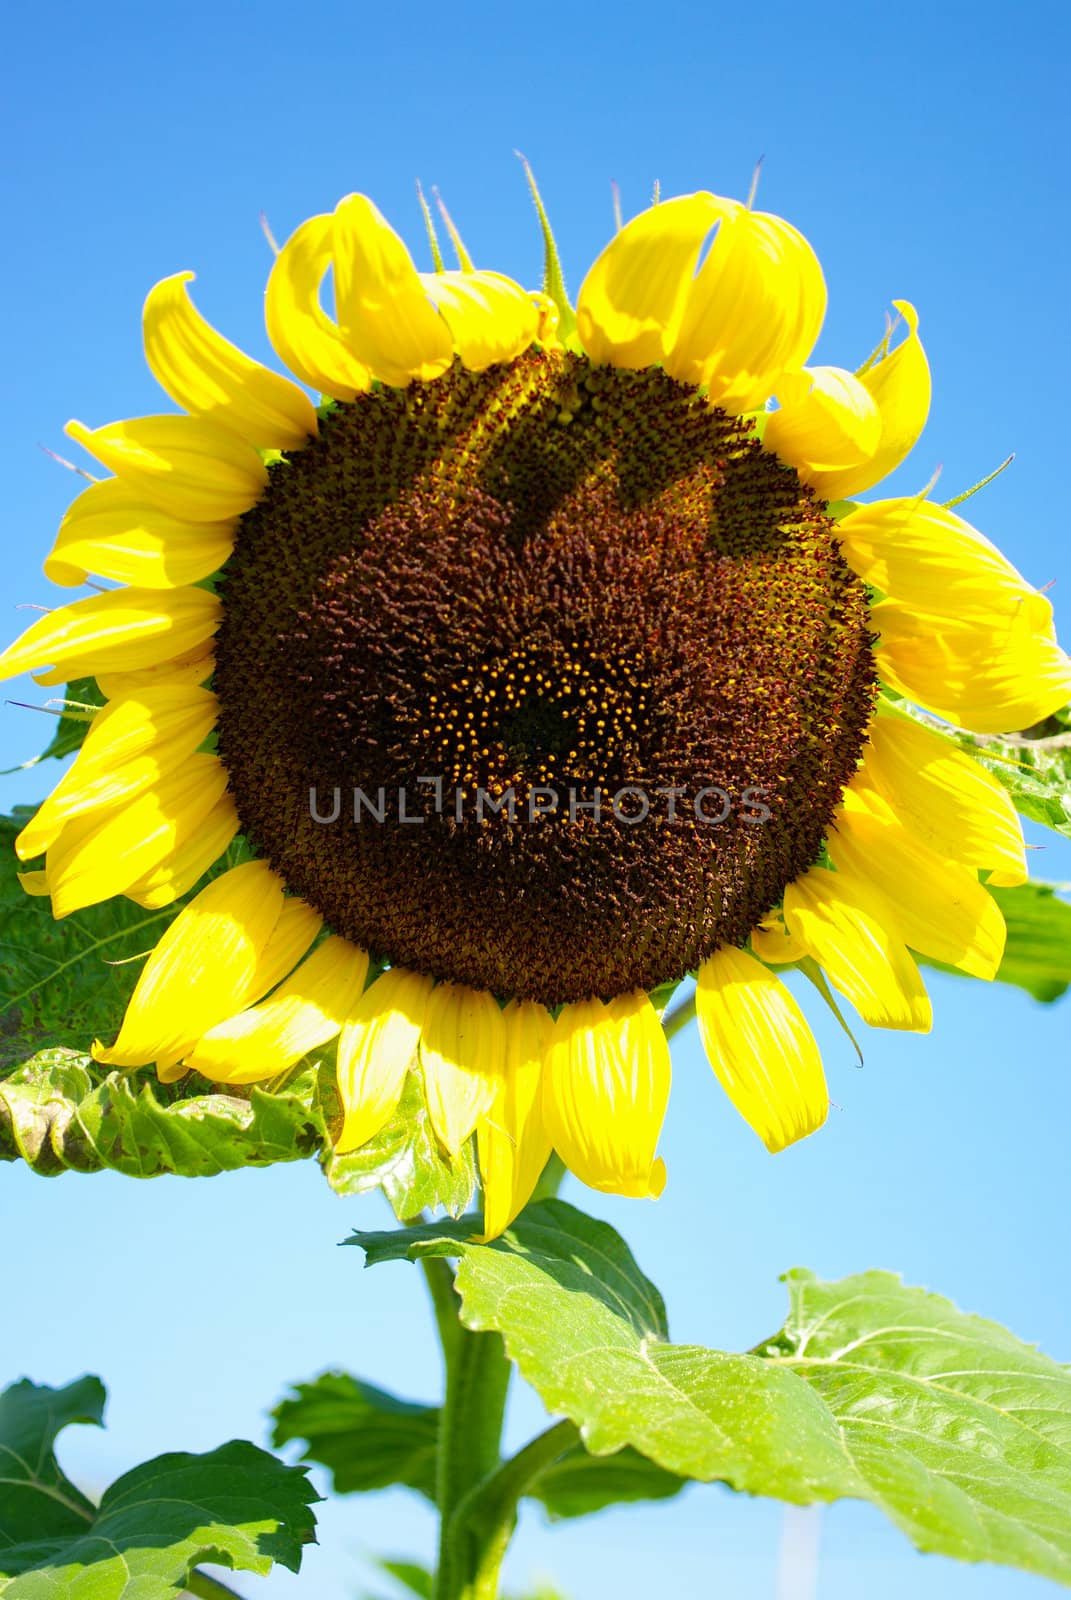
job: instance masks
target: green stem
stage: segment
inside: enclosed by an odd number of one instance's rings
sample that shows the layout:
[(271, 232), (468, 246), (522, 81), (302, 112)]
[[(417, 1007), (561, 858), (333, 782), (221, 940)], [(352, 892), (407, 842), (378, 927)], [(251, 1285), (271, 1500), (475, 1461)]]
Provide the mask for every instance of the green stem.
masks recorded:
[(580, 1444), (580, 1436), (575, 1424), (564, 1418), (530, 1442), (471, 1491), (455, 1510), (453, 1534), (455, 1539), (466, 1538), (475, 1549), (470, 1583), (461, 1592), (465, 1600), (497, 1600), (500, 1568), (515, 1527), (519, 1501), (536, 1478), (565, 1453)]
[(440, 1420), (437, 1473), (437, 1501), (440, 1519), (439, 1558), (433, 1600), (475, 1600), (471, 1582), (480, 1559), (465, 1531), (454, 1529), (454, 1513), (472, 1489), (498, 1468), (501, 1433), (511, 1369), (500, 1334), (468, 1331), (458, 1320), (452, 1358), (447, 1360), (446, 1397)]
[(663, 1028), (667, 1041), (671, 1040), (686, 1026), (693, 1020), (696, 1014), (696, 996), (694, 991), (691, 996), (680, 1003), (666, 1014), (663, 1019)]
[(189, 1574), (185, 1581), (186, 1592), (200, 1600), (243, 1600), (237, 1592), (200, 1570), (194, 1569)]

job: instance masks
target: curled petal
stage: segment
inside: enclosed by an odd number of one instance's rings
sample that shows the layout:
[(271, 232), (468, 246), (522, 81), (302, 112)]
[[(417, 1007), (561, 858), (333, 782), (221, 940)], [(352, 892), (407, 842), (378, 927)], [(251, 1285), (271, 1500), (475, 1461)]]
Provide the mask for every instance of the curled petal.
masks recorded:
[(877, 405), (862, 382), (850, 373), (836, 367), (815, 367), (784, 375), (778, 387), (779, 408), (768, 415), (763, 438), (764, 447), (795, 468), (804, 482), (819, 483), (824, 473), (867, 460), (877, 448), (881, 432), (881, 420)]
[(343, 339), (335, 322), (327, 315), (320, 302), (321, 284), (331, 263), (334, 223), (332, 215), (317, 215), (300, 225), (278, 254), (268, 281), (265, 306), (267, 331), (274, 349), (291, 371), (314, 390), (342, 401), (350, 401), (369, 389), (373, 377), (367, 366), (356, 358)]
[(628, 368), (640, 368), (664, 362), (673, 344), (702, 244), (717, 222), (739, 208), (735, 202), (702, 192), (670, 199), (643, 212), (619, 231), (598, 257), (581, 286), (577, 302), (577, 330), (585, 352), (593, 362)]
[(920, 436), (928, 416), (931, 396), (931, 379), (927, 359), (918, 334), (918, 317), (913, 305), (903, 299), (892, 302), (907, 326), (907, 335), (891, 354), (885, 342), (874, 358), (855, 373), (879, 411), (882, 431), (876, 449), (865, 461), (825, 473), (817, 473), (809, 479), (827, 501), (835, 501), (865, 490), (883, 479), (904, 460)]
[(438, 984), (429, 998), (420, 1044), (429, 1117), (437, 1137), (450, 1155), (455, 1157), (482, 1117), (487, 1114), (494, 1099), (496, 1077), (503, 1069), (507, 1033), (501, 1009), (491, 994), (450, 983)]
[(879, 716), (871, 723), (860, 776), (914, 835), (938, 854), (972, 868), (999, 871), (1007, 883), (1023, 883), (1027, 876), (1023, 829), (1010, 796), (998, 779), (940, 735), (901, 717)]
[(92, 1051), (96, 1060), (122, 1066), (139, 1066), (159, 1059), (174, 1060), (204, 1031), (239, 1006), (255, 975), (258, 960), (279, 919), (283, 904), (282, 884), (263, 862), (251, 862), (235, 867), (210, 883), (182, 910), (151, 952), (130, 1000), (116, 1044), (108, 1050), (98, 1043)]
[(874, 1026), (928, 1033), (932, 1023), (932, 1009), (917, 967), (901, 939), (889, 929), (889, 907), (865, 882), (850, 874), (814, 867), (785, 889), (784, 919), (790, 934), (796, 936), (825, 971), (830, 983), (853, 1004), (863, 1020)]
[(233, 549), (235, 521), (186, 523), (164, 513), (119, 479), (108, 479), (88, 486), (69, 507), (58, 530), (54, 547), (44, 564), (45, 576), (61, 586), (74, 587), (84, 583), (89, 572), (119, 582), (150, 588), (170, 588), (196, 583), (220, 569)]
[(645, 993), (619, 997), (607, 1005), (595, 1000), (565, 1005), (557, 1020), (544, 1079), (543, 1114), (546, 1128), (555, 1148), (575, 1175), (595, 1190), (639, 1197), (658, 1196), (665, 1184), (665, 1165), (655, 1154), (668, 1100), (671, 1070), (668, 1046), (654, 1007)]
[(881, 636), (876, 658), (880, 674), (890, 686), (957, 726), (984, 733), (1008, 732), (1032, 726), (1063, 707), (1071, 697), (1071, 662), (1053, 638), (1051, 605), (1042, 595), (1026, 595), (1017, 600), (1008, 599), (990, 624), (970, 620), (960, 623), (888, 600), (871, 607), (872, 626)]
[(252, 360), (210, 326), (195, 308), (186, 287), (195, 275), (184, 271), (162, 280), (148, 293), (143, 312), (144, 349), (148, 365), (165, 392), (190, 415), (211, 419), (255, 447), (298, 448), (317, 432), (317, 416), (307, 396), (290, 381)]
[(528, 1202), (551, 1153), (552, 1143), (542, 1115), (543, 1077), (553, 1033), (553, 1022), (545, 1007), (534, 1002), (512, 1002), (505, 1008), (506, 1050), (503, 1070), (496, 1076), (494, 1100), (488, 1113), (477, 1125), (477, 1141), (484, 1196), (484, 1241), (500, 1235)]
[(408, 1071), (415, 1063), (420, 1037), (433, 985), (431, 979), (401, 967), (385, 971), (359, 998), (342, 1027), (337, 1054), (337, 1081), (344, 1114), (343, 1126), (334, 1147), (336, 1154), (345, 1154), (365, 1144), (381, 1130), (396, 1110)]
[(700, 966), (697, 981), (697, 1018), (706, 1054), (730, 1101), (773, 1153), (815, 1131), (827, 1118), (829, 1102), (819, 1050), (796, 1000), (778, 977), (745, 951), (725, 946)]
[(994, 979), (1003, 955), (1006, 931), (1001, 911), (970, 869), (953, 860), (942, 859), (883, 807), (871, 808), (865, 803), (870, 792), (864, 778), (852, 783), (827, 837), (827, 848), (837, 869), (867, 881), (888, 907), (892, 927), (910, 949), (982, 979)]
[(217, 597), (199, 588), (168, 591), (124, 589), (92, 595), (44, 615), (0, 655), (0, 679), (51, 665), (52, 671), (37, 678), (42, 684), (61, 683), (80, 676), (152, 666), (206, 642), (219, 625), (220, 607)]
[(492, 272), (444, 272), (419, 275), (426, 293), (447, 324), (458, 356), (465, 368), (480, 372), (493, 363), (511, 361), (533, 342), (539, 329), (540, 312), (531, 296), (510, 279)]
[(132, 490), (178, 520), (213, 523), (239, 516), (255, 503), (268, 483), (267, 471), (255, 450), (228, 430), (201, 418), (167, 415), (129, 419), (92, 430), (72, 419), (64, 430), (107, 467)]
[(347, 197), (336, 206), (333, 234), (333, 253), (337, 313), (341, 334), (353, 354), (383, 383), (401, 387), (413, 380), (429, 381), (443, 373), (453, 360), (453, 343), (448, 325), (430, 303), (427, 291), (401, 239), (367, 196), (356, 194)]
[(249, 1084), (273, 1077), (336, 1037), (362, 990), (368, 970), (368, 955), (339, 936), (330, 936), (263, 1003), (240, 1012), (241, 996), (220, 1021), (207, 1030), (184, 1056), (187, 1067), (218, 1083)]
[(784, 219), (738, 206), (723, 218), (705, 261), (688, 290), (680, 326), (666, 364), (667, 372), (683, 381), (707, 386), (710, 402), (736, 414), (759, 407), (776, 389), (783, 372), (801, 367), (814, 347), (825, 314), (826, 290), (820, 265), (808, 241)]

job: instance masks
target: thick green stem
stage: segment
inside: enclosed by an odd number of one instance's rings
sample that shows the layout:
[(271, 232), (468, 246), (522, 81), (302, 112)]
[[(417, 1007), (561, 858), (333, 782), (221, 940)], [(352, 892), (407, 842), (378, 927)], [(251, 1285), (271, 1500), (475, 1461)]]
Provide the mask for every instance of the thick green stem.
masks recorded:
[(498, 1333), (472, 1333), (457, 1322), (457, 1342), (447, 1364), (446, 1397), (440, 1420), (437, 1474), (437, 1500), (440, 1519), (439, 1561), (433, 1600), (474, 1600), (472, 1583), (480, 1556), (466, 1533), (454, 1530), (454, 1514), (469, 1492), (498, 1468), (501, 1433), (511, 1368)]
[(497, 1600), (500, 1568), (515, 1527), (519, 1501), (538, 1476), (566, 1452), (580, 1444), (579, 1431), (570, 1420), (562, 1420), (538, 1436), (473, 1489), (457, 1507), (453, 1520), (455, 1537), (467, 1539), (473, 1552), (471, 1581), (461, 1593), (465, 1600)]

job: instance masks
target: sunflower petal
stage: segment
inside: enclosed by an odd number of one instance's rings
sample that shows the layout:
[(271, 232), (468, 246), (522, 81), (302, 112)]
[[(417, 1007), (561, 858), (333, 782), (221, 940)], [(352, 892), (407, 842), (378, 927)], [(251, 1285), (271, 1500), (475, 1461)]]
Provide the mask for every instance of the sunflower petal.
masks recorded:
[(467, 369), (479, 372), (494, 363), (511, 361), (533, 343), (539, 329), (540, 312), (531, 296), (516, 283), (496, 272), (444, 272), (419, 275), (425, 291), (447, 324), (459, 359)]
[(199, 588), (168, 591), (125, 589), (95, 594), (40, 616), (0, 657), (0, 679), (51, 665), (53, 670), (37, 679), (41, 684), (64, 683), (73, 678), (151, 666), (207, 643), (219, 625), (221, 610), (217, 597)]
[(970, 620), (961, 623), (892, 601), (882, 601), (871, 608), (871, 623), (881, 640), (876, 656), (879, 674), (890, 686), (955, 725), (984, 733), (1001, 733), (1030, 727), (1063, 707), (1071, 697), (1071, 662), (1053, 638), (1051, 605), (1043, 595), (1027, 595), (1016, 601), (1009, 599), (999, 621), (989, 626)]
[(195, 835), (176, 848), (166, 859), (125, 888), (124, 895), (146, 909), (159, 909), (171, 904), (189, 892), (225, 851), (239, 832), (240, 820), (231, 795), (226, 791), (207, 814)]
[(196, 838), (227, 787), (227, 774), (217, 756), (197, 753), (121, 806), (73, 817), (65, 823), (49, 849), (47, 862), (54, 917), (58, 918), (121, 893)]
[(337, 1051), (337, 1080), (345, 1120), (333, 1150), (340, 1156), (360, 1147), (380, 1131), (396, 1110), (408, 1071), (415, 1062), (422, 1028), (433, 986), (432, 979), (401, 967), (385, 971), (361, 996), (343, 1024)]
[(234, 522), (192, 523), (179, 521), (150, 504), (118, 479), (107, 479), (91, 485), (77, 497), (63, 517), (52, 551), (43, 564), (49, 580), (67, 588), (83, 584), (90, 573), (119, 582), (150, 588), (171, 588), (198, 582), (214, 573), (228, 559), (234, 544)]
[(928, 1033), (932, 1023), (932, 1009), (917, 966), (899, 937), (887, 931), (888, 915), (884, 902), (869, 889), (867, 883), (845, 873), (814, 867), (785, 889), (784, 918), (790, 934), (797, 936), (824, 970), (831, 984), (853, 1004), (863, 1020), (874, 1026)]
[(256, 972), (258, 958), (277, 924), (283, 905), (282, 883), (263, 862), (251, 862), (235, 867), (210, 883), (182, 910), (151, 952), (130, 1000), (117, 1041), (109, 1050), (98, 1043), (92, 1048), (95, 1060), (121, 1066), (139, 1066), (158, 1059), (177, 1060), (203, 1031), (231, 1013), (242, 1000)]
[(487, 992), (449, 983), (438, 984), (429, 999), (420, 1044), (429, 1118), (437, 1138), (450, 1155), (455, 1157), (494, 1101), (496, 1075), (503, 1070), (506, 1045), (506, 1027), (497, 1001)]
[(203, 742), (215, 724), (218, 704), (214, 695), (204, 689), (181, 687), (150, 690), (136, 699), (113, 702), (96, 713), (74, 763), (17, 838), (15, 848), (21, 860), (32, 859), (47, 849), (70, 818), (129, 800), (161, 776), (177, 768)]
[(899, 717), (879, 716), (871, 724), (861, 772), (910, 832), (940, 855), (972, 868), (998, 870), (1011, 885), (1026, 882), (1027, 874), (1023, 829), (1010, 796), (997, 778), (938, 734)]
[(453, 360), (453, 345), (449, 327), (429, 301), (428, 294), (404, 244), (372, 202), (363, 195), (353, 193), (336, 206), (333, 241), (336, 301), (340, 331), (349, 348), (383, 383), (401, 387), (413, 380), (428, 381), (442, 374)]
[(828, 367), (803, 368), (799, 373), (785, 374), (778, 388), (779, 408), (768, 415), (762, 445), (794, 468), (805, 482), (818, 484), (825, 473), (870, 459), (880, 442), (881, 418), (875, 401), (858, 378), (842, 369)]
[(591, 361), (630, 369), (663, 363), (672, 347), (702, 244), (716, 224), (737, 209), (737, 203), (703, 192), (664, 201), (637, 216), (616, 234), (591, 267), (581, 287), (577, 302), (577, 330), (584, 349)]
[(511, 1001), (503, 1013), (507, 1032), (504, 1070), (495, 1077), (495, 1096), (489, 1112), (477, 1123), (477, 1142), (484, 1197), (484, 1242), (501, 1234), (526, 1205), (551, 1154), (552, 1144), (542, 1116), (542, 1078), (553, 1033), (553, 1021), (545, 1007), (536, 1003)]
[(262, 1004), (229, 1016), (205, 1032), (185, 1057), (186, 1066), (215, 1082), (246, 1084), (272, 1078), (336, 1036), (361, 993), (368, 970), (368, 954), (338, 936), (331, 936)]
[(783, 372), (800, 367), (813, 349), (825, 315), (827, 295), (821, 267), (808, 241), (792, 226), (779, 217), (738, 206), (724, 216), (709, 253), (688, 290), (681, 323), (666, 363), (667, 372), (684, 382), (706, 385), (711, 403), (736, 413), (756, 409), (775, 391)]
[(578, 1178), (596, 1190), (639, 1197), (658, 1196), (665, 1184), (665, 1164), (654, 1156), (668, 1100), (671, 1070), (668, 1046), (653, 1005), (645, 994), (619, 996), (607, 1006), (596, 1000), (566, 1004), (557, 1020), (544, 1079), (543, 1115), (547, 1131), (558, 1153)]
[(75, 420), (68, 422), (64, 431), (111, 470), (129, 488), (180, 521), (216, 523), (242, 514), (257, 501), (268, 482), (267, 470), (255, 450), (229, 430), (207, 420), (187, 416), (157, 415), (114, 422), (94, 430)]
[(192, 304), (187, 287), (196, 274), (184, 271), (159, 281), (149, 293), (143, 311), (143, 335), (147, 364), (166, 393), (191, 416), (208, 418), (256, 447), (301, 448), (318, 431), (317, 417), (309, 399), (296, 385), (252, 360), (209, 325)]
[(349, 402), (369, 389), (373, 376), (366, 365), (354, 356), (320, 303), (320, 287), (330, 265), (335, 221), (331, 215), (316, 215), (300, 225), (278, 254), (268, 281), (265, 308), (267, 331), (274, 349), (291, 371), (316, 391)]
[(815, 1131), (827, 1119), (829, 1100), (819, 1050), (795, 998), (777, 977), (745, 951), (725, 946), (700, 966), (697, 981), (697, 1017), (706, 1055), (730, 1101), (773, 1153)]
[(866, 461), (814, 476), (811, 480), (826, 501), (835, 501), (867, 489), (887, 476), (905, 459), (923, 431), (930, 410), (931, 380), (927, 359), (918, 334), (918, 316), (912, 303), (899, 299), (892, 302), (907, 326), (907, 335), (892, 353), (882, 353), (855, 374), (875, 403), (881, 418), (881, 435), (877, 447)]
[[(135, 696), (157, 687), (204, 686), (214, 672), (214, 641), (211, 637), (188, 653), (165, 660), (148, 667), (132, 670), (99, 670), (94, 674), (97, 685), (106, 700)], [(67, 681), (62, 678), (45, 680), (38, 676), (36, 682)]]
[(859, 797), (869, 792), (865, 779), (855, 778), (827, 836), (827, 848), (837, 870), (865, 880), (887, 905), (891, 926), (910, 949), (985, 980), (994, 978), (1003, 955), (1006, 929), (999, 907), (967, 867), (937, 855), (890, 814), (880, 815)]

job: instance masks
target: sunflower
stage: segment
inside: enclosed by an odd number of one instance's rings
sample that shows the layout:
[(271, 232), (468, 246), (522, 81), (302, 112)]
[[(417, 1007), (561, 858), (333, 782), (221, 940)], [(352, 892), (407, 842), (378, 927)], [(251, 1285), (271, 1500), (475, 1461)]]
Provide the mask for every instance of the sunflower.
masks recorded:
[[(49, 895), (57, 918), (117, 894), (156, 909), (191, 893), (240, 834), (246, 859), (211, 877), (179, 912), (146, 960), (116, 1039), (93, 1045), (99, 1062), (236, 1086), (279, 1077), (311, 1051), (334, 1047), (342, 1112), (333, 1148), (351, 1152), (386, 1125), (411, 1070), (420, 1072), (433, 1130), (451, 1155), (476, 1133), (490, 1236), (521, 1210), (552, 1150), (596, 1190), (657, 1195), (666, 1177), (656, 1150), (671, 1080), (660, 1007), (675, 983), (695, 973), (700, 1032), (713, 1069), (737, 1109), (773, 1151), (817, 1129), (829, 1107), (819, 1050), (778, 968), (801, 966), (877, 1027), (926, 1032), (932, 1013), (915, 954), (991, 979), (1001, 959), (1005, 926), (986, 885), (1025, 880), (1024, 840), (1013, 805), (994, 777), (904, 707), (983, 733), (1031, 725), (1069, 699), (1071, 664), (1055, 642), (1050, 604), (964, 519), (926, 497), (852, 501), (902, 461), (925, 425), (931, 383), (913, 306), (897, 300), (898, 322), (858, 372), (807, 364), (824, 316), (826, 289), (813, 248), (784, 220), (707, 192), (658, 202), (615, 233), (569, 306), (551, 236), (542, 292), (473, 266), (451, 225), (460, 267), (445, 271), (429, 219), (435, 271), (423, 274), (372, 201), (357, 194), (303, 223), (278, 254), (266, 288), (267, 334), (296, 383), (253, 362), (199, 316), (182, 272), (153, 287), (143, 311), (146, 361), (178, 412), (66, 430), (108, 470), (68, 510), (44, 570), (59, 585), (115, 581), (38, 619), (0, 659), (5, 676), (32, 669), (44, 685), (92, 675), (105, 697), (76, 760), (17, 841), (28, 892)], [(330, 270), (335, 315), (320, 300)]]

